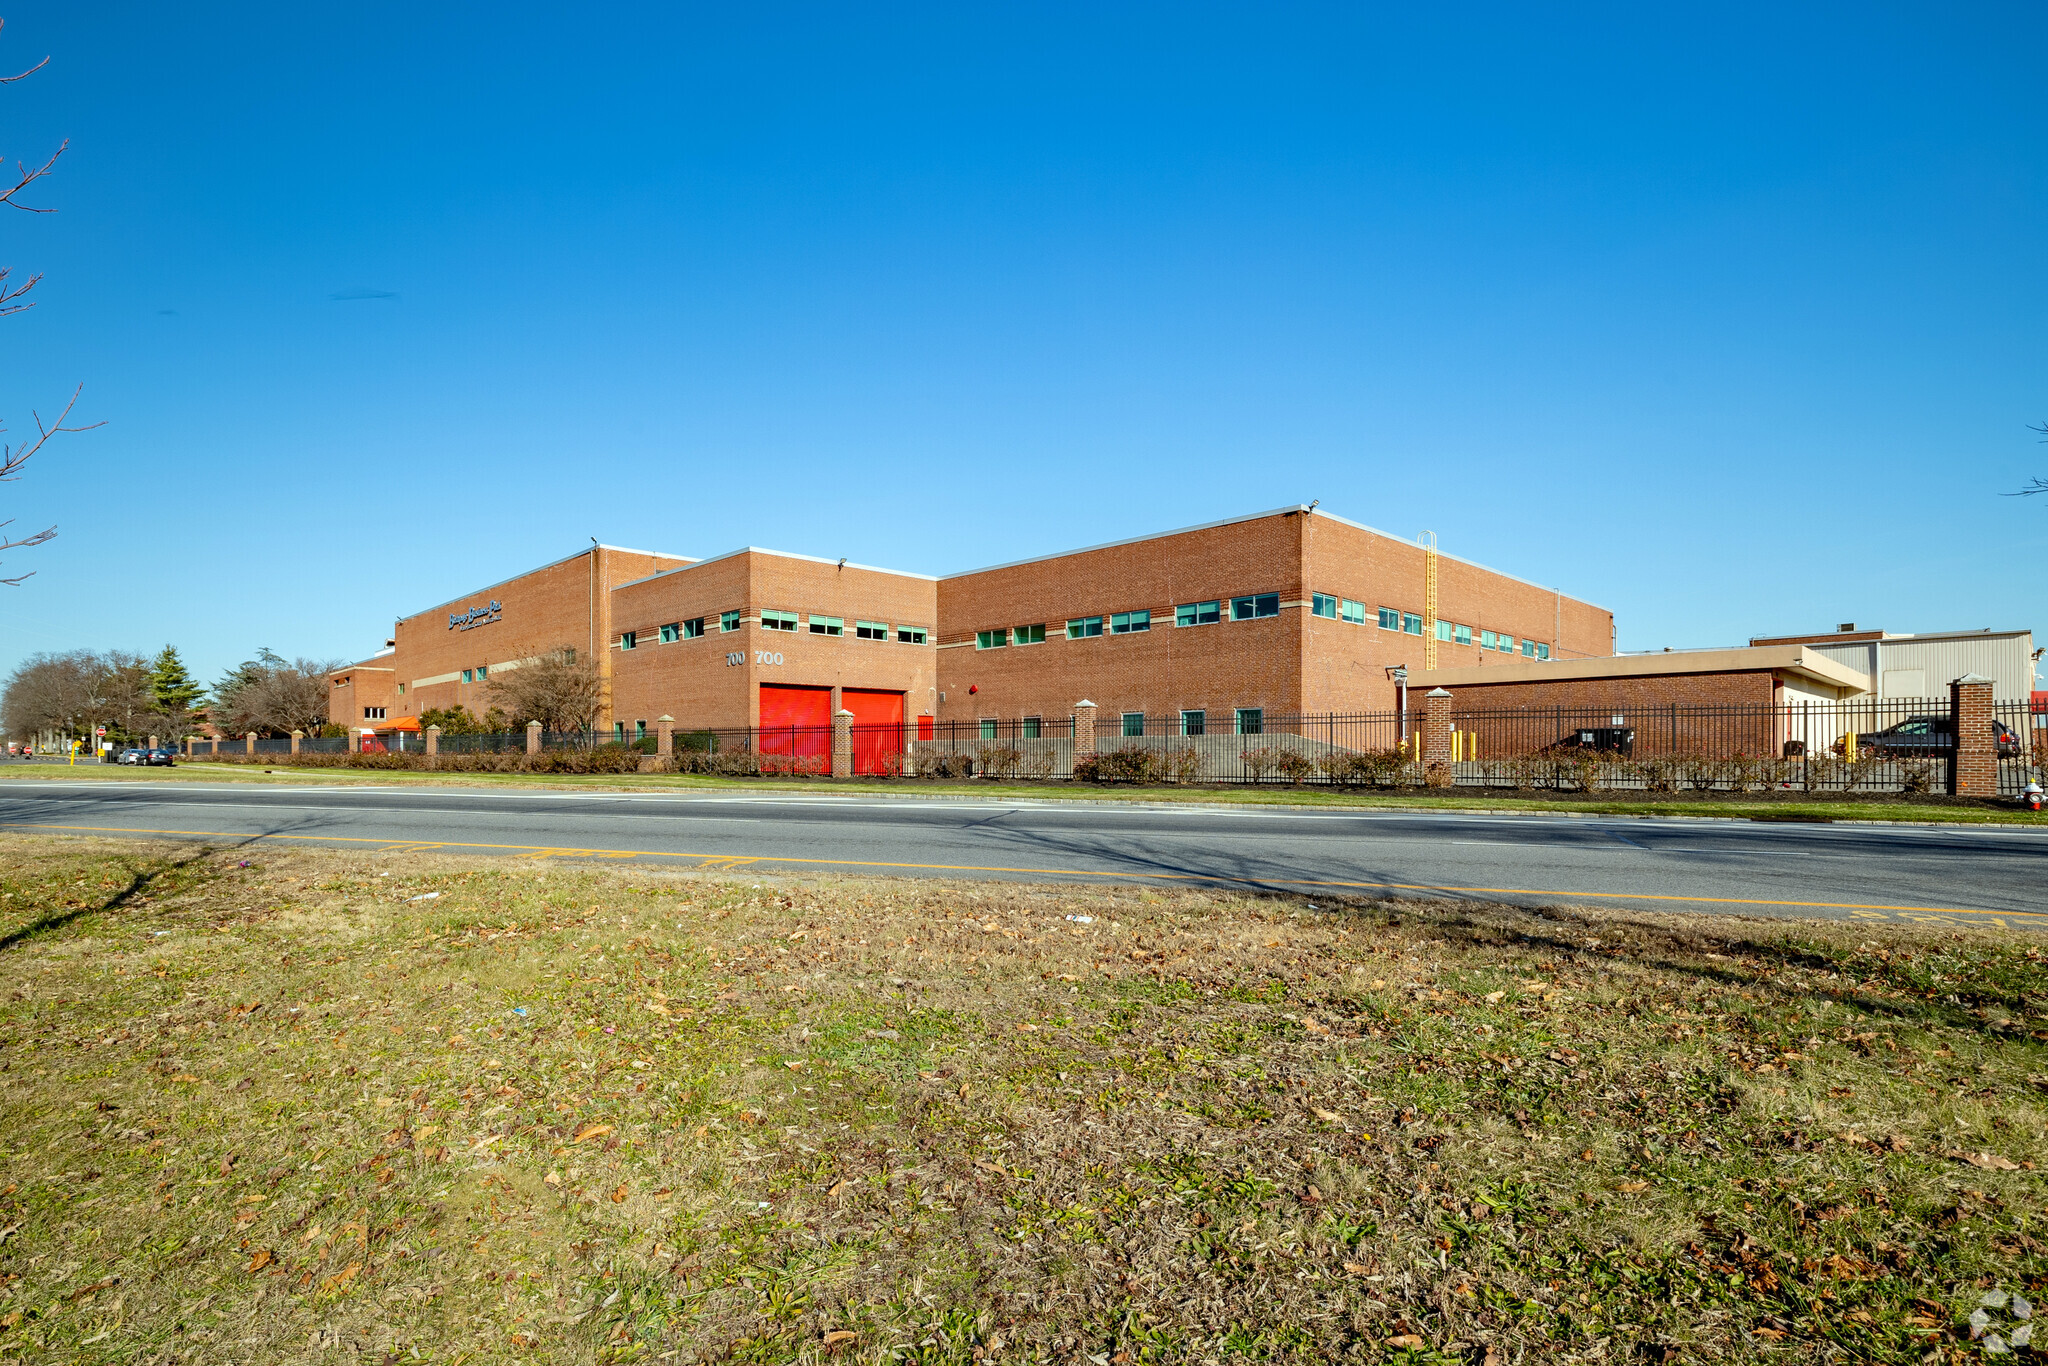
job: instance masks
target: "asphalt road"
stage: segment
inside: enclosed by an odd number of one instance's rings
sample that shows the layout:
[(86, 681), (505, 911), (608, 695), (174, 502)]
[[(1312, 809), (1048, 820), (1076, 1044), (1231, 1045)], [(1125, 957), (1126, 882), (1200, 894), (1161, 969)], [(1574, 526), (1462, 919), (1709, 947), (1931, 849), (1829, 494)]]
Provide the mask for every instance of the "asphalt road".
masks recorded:
[(535, 858), (635, 858), (658, 864), (780, 872), (851, 873), (1056, 881), (1240, 885), (1304, 894), (1453, 892), (1521, 903), (1575, 902), (1655, 909), (2048, 927), (2048, 834), (2022, 830), (1771, 824), (1742, 821), (1442, 813), (780, 794), (689, 795), (490, 790), (452, 787), (277, 786), (17, 779), (0, 786), (0, 831), (166, 836), (217, 843), (275, 840), (366, 850), (434, 849)]

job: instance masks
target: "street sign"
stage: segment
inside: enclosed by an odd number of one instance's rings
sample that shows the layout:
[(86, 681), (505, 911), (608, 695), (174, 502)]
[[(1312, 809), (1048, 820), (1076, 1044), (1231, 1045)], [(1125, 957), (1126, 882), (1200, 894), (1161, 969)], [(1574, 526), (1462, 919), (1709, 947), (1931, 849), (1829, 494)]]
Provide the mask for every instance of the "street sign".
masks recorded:
[(95, 728), (95, 735), (99, 737), (104, 737), (106, 734), (106, 729), (103, 725)]

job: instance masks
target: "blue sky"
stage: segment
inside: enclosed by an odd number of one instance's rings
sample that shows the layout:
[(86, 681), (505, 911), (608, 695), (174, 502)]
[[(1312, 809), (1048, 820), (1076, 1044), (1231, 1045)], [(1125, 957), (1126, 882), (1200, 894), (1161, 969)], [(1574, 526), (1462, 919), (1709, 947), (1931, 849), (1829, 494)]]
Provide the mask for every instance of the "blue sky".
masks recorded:
[(1719, 644), (1850, 620), (1896, 630), (2041, 626), (2048, 501), (2000, 497), (2048, 464), (2028, 424), (2048, 420), (2048, 88), (2039, 79), (2048, 15), (2039, 5), (1666, 7), (951, 6), (95, 5), (26, 0), (6, 8), (0, 57), (50, 67), (0, 91), (0, 153), (38, 158), (67, 136), (73, 147), (37, 199), (60, 213), (0, 216), (0, 263), (47, 274), (33, 312), (0, 321), (0, 409), (16, 434), (82, 380), (81, 414), (106, 426), (53, 444), (0, 497), (19, 525), (59, 522), (60, 540), (5, 560), (37, 576), (0, 594), (0, 669), (36, 649), (177, 644), (208, 678), (265, 644), (287, 655), (360, 656), (393, 619), (599, 540), (703, 556), (749, 543), (940, 573), (1304, 500), (1614, 608), (1624, 649)]

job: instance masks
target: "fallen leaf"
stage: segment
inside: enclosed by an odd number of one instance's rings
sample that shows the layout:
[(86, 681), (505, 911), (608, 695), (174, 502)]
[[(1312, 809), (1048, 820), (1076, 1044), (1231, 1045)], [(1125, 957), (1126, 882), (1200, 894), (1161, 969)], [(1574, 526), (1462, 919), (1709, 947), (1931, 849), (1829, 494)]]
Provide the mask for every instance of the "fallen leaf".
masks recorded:
[(611, 1193), (610, 1199), (614, 1203), (623, 1203), (627, 1197), (628, 1187), (625, 1182), (621, 1182)]
[(1961, 1160), (1969, 1164), (1983, 1169), (2005, 1171), (2020, 1170), (2017, 1164), (2002, 1156), (1985, 1151), (1986, 1152), (1960, 1154)]
[(1506, 1359), (1496, 1346), (1489, 1344), (1486, 1349), (1482, 1366), (1506, 1366)]
[(1402, 1334), (1385, 1340), (1388, 1347), (1403, 1348), (1421, 1348), (1426, 1344), (1421, 1336), (1414, 1334)]
[(1623, 1193), (1637, 1193), (1648, 1189), (1649, 1182), (1641, 1180), (1633, 1180), (1620, 1182), (1615, 1189)]
[(356, 1277), (362, 1268), (362, 1263), (352, 1263), (342, 1271), (324, 1279), (321, 1283), (323, 1290), (333, 1290), (338, 1289), (346, 1285)]
[(117, 1284), (121, 1278), (117, 1276), (106, 1278), (73, 1291), (69, 1297), (74, 1302)]
[(250, 1273), (255, 1273), (270, 1265), (275, 1260), (273, 1252), (268, 1249), (260, 1249), (254, 1254), (245, 1270)]
[(784, 1063), (785, 1068), (792, 1071), (801, 1070), (806, 1065), (804, 1060), (799, 1059)]
[(544, 1184), (551, 1186), (560, 1186), (562, 1179), (562, 1175), (557, 1171), (551, 1170), (544, 1175), (543, 1180)]
[(858, 1337), (858, 1333), (848, 1330), (835, 1330), (824, 1335), (822, 1339), (822, 1345), (829, 1346), (854, 1340)]
[(849, 1181), (842, 1179), (833, 1184), (826, 1193), (829, 1198), (839, 1198), (849, 1187)]
[(1299, 1023), (1309, 1032), (1313, 1034), (1327, 1034), (1331, 1032), (1329, 1026), (1321, 1024), (1309, 1016), (1305, 1015), (1299, 1018)]
[(580, 1143), (594, 1137), (598, 1137), (613, 1131), (613, 1126), (608, 1124), (589, 1124), (580, 1129), (571, 1141), (572, 1143)]
[(1370, 1274), (1370, 1268), (1362, 1264), (1347, 1261), (1342, 1264), (1343, 1270), (1348, 1274), (1362, 1277)]
[(1330, 1124), (1341, 1124), (1343, 1119), (1342, 1115), (1337, 1112), (1317, 1107), (1312, 1111), (1318, 1119)]
[(1500, 1002), (1506, 995), (1505, 991), (1496, 991), (1486, 994), (1483, 998), (1487, 1003), (1492, 1004)]

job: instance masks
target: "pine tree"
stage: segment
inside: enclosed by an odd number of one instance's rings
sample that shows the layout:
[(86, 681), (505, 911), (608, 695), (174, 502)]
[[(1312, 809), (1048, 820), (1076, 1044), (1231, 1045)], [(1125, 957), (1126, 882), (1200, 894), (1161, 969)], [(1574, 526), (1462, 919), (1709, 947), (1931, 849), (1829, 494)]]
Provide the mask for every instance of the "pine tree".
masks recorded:
[(178, 715), (192, 708), (204, 694), (205, 688), (190, 676), (173, 646), (166, 645), (153, 662), (150, 675), (150, 686), (157, 710), (167, 715)]

